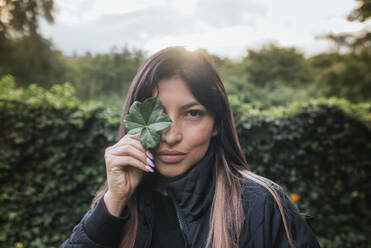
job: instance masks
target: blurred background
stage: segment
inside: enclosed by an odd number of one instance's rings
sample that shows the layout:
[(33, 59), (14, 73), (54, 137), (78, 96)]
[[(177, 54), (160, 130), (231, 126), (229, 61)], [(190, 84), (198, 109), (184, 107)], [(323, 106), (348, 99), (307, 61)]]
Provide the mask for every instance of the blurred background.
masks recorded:
[(367, 101), (371, 91), (370, 61), (369, 2), (352, 0), (324, 1), (317, 0), (306, 2), (292, 0), (278, 1), (237, 0), (232, 2), (224, 0), (197, 0), (187, 1), (177, 0), (139, 1), (35, 0), (20, 1), (2, 0), (0, 4), (1, 8), (0, 39), (0, 75), (10, 74), (15, 78), (17, 86), (23, 87), (33, 83), (46, 88), (69, 81), (76, 88), (78, 97), (85, 100), (95, 99), (111, 104), (122, 105), (128, 86), (141, 63), (154, 52), (171, 45), (183, 45), (190, 49), (204, 49), (213, 57), (229, 93), (242, 93), (242, 98), (260, 108), (276, 105), (284, 105), (292, 101), (321, 96), (334, 96), (346, 98), (353, 102)]
[(371, 232), (371, 49), (371, 0), (331, 0), (327, 1), (263, 0), (122, 0), (0, 0), (0, 247), (57, 247), (70, 236), (72, 230), (89, 208), (91, 201), (105, 180), (104, 148), (116, 142), (121, 110), (131, 81), (144, 60), (157, 51), (168, 46), (181, 45), (190, 50), (201, 50), (209, 55), (221, 75), (231, 102), (240, 140), (251, 170), (280, 184), (307, 218), (322, 247), (335, 248), (371, 247), (369, 236)]

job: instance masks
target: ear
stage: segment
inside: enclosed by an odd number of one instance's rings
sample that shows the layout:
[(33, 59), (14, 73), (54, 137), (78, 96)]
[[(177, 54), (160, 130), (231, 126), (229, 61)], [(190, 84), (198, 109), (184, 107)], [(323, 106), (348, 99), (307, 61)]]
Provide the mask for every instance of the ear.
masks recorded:
[(211, 136), (216, 136), (218, 134), (218, 130), (216, 128), (214, 124), (213, 130)]

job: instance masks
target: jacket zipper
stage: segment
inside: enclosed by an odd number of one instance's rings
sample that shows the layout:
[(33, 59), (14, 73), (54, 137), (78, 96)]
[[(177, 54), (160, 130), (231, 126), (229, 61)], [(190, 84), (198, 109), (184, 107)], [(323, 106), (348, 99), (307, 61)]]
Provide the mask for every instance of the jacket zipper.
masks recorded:
[(188, 245), (188, 241), (185, 234), (185, 226), (184, 219), (181, 214), (180, 211), (175, 202), (173, 199), (174, 198), (171, 198), (174, 205), (177, 218), (182, 235), (185, 243), (185, 248), (189, 247)]

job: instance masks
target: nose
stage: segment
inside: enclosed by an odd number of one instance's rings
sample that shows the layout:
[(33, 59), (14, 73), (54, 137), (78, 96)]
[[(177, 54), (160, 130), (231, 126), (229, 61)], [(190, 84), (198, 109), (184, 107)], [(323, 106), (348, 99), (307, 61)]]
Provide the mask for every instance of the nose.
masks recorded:
[(170, 146), (172, 146), (180, 142), (182, 138), (181, 128), (180, 127), (177, 123), (176, 121), (173, 121), (171, 125), (167, 130), (163, 131), (161, 137), (161, 141), (169, 145)]

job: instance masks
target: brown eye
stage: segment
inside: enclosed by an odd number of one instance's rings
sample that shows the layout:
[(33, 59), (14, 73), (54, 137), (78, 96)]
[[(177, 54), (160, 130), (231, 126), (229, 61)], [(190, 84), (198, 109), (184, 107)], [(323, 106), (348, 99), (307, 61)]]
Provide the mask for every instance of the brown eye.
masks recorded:
[(187, 116), (196, 117), (201, 116), (202, 112), (199, 110), (189, 110), (186, 114)]
[(199, 115), (199, 111), (197, 110), (191, 110), (190, 113), (191, 116), (194, 116)]

